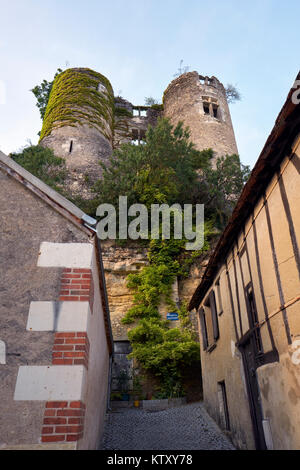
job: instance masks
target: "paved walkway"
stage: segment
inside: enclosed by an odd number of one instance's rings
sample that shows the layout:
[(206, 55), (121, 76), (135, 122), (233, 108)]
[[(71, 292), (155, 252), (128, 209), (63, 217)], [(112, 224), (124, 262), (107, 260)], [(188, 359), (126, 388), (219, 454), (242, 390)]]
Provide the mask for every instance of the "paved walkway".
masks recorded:
[(187, 405), (162, 411), (154, 412), (148, 412), (141, 409), (128, 409), (115, 411), (108, 413), (106, 423), (103, 442), (100, 448), (102, 450), (233, 450), (234, 448), (227, 438), (209, 416), (201, 403), (193, 403)]

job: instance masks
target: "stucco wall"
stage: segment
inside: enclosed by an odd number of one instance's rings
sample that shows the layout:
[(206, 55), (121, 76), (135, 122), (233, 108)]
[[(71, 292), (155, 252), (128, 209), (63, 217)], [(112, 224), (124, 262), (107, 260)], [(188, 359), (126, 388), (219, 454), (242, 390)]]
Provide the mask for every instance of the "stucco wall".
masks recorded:
[(97, 267), (95, 250), (92, 261), (92, 273), (94, 284), (94, 293), (93, 310), (88, 319), (87, 333), (89, 338), (90, 344), (89, 364), (85, 397), (86, 408), (83, 439), (78, 442), (78, 450), (93, 450), (98, 449), (102, 436), (104, 428), (104, 420), (107, 407), (108, 377), (109, 379), (109, 353), (105, 331), (104, 317), (99, 286), (99, 277)]
[[(27, 401), (14, 396), (19, 368), (24, 367), (43, 366), (52, 370), (56, 367), (68, 366), (53, 366), (52, 354), (55, 335), (54, 331), (31, 331), (26, 329), (32, 302), (40, 302), (40, 305), (48, 305), (46, 301), (59, 301), (64, 260), (60, 258), (57, 262), (48, 254), (49, 264), (41, 262), (41, 244), (46, 241), (69, 247), (73, 244), (85, 244), (80, 246), (90, 246), (91, 242), (86, 234), (29, 191), (22, 185), (0, 171), (1, 228), (0, 235), (0, 289), (1, 293), (0, 304), (1, 339), (6, 345), (6, 364), (0, 364), (0, 393), (1, 397), (0, 410), (0, 447), (36, 445), (40, 442), (45, 406), (44, 399), (38, 400), (34, 395)], [(88, 319), (88, 335), (90, 335), (90, 366), (87, 384), (82, 384), (82, 394), (86, 390), (86, 419), (87, 425), (83, 444), (90, 448), (101, 435), (102, 420), (106, 401), (108, 370), (108, 347), (105, 335), (103, 315), (100, 298), (99, 283), (94, 264), (93, 275), (95, 281), (94, 300), (95, 311)], [(24, 393), (24, 387), (19, 387), (18, 392)], [(81, 366), (72, 366), (78, 372)], [(70, 447), (70, 443), (65, 443), (66, 447)]]
[[(217, 382), (225, 379), (231, 428), (231, 437), (239, 447), (253, 448), (254, 444), (245, 379), (241, 356), (235, 345), (250, 331), (244, 289), (248, 282), (252, 282), (262, 344), (262, 356), (256, 370), (256, 374), (259, 387), (262, 417), (269, 424), (269, 430), (265, 436), (268, 448), (281, 449), (300, 449), (300, 374), (299, 369), (300, 337), (299, 302), (300, 296), (299, 281), (300, 269), (298, 248), (300, 244), (299, 208), (300, 204), (299, 187), (299, 140), (294, 145), (292, 156), (283, 160), (280, 170), (266, 187), (265, 196), (260, 198), (253, 211), (228, 253), (227, 258), (215, 278), (212, 286), (218, 299), (216, 282), (220, 276), (220, 286), (223, 312), (219, 317), (220, 338), (216, 342), (216, 348), (210, 351), (201, 351), (203, 377), (204, 399), (209, 411), (217, 421), (221, 422), (217, 390)], [(230, 289), (232, 293), (232, 305), (230, 299)], [(205, 304), (207, 295), (201, 304)]]

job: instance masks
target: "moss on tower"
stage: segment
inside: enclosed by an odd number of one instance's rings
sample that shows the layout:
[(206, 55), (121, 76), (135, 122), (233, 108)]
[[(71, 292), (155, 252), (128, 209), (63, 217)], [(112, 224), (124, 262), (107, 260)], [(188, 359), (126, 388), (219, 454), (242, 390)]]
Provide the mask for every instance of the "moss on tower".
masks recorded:
[[(41, 133), (40, 140), (50, 135), (53, 130), (65, 126), (71, 126), (75, 127), (79, 124), (86, 124), (99, 130), (108, 140), (112, 140), (112, 132), (114, 125), (114, 96), (112, 87), (108, 79), (99, 73), (87, 68), (74, 68), (65, 71), (58, 75), (54, 81), (44, 119)], [(99, 84), (105, 87), (104, 91), (99, 91)], [(111, 133), (107, 131), (107, 124), (110, 129)]]

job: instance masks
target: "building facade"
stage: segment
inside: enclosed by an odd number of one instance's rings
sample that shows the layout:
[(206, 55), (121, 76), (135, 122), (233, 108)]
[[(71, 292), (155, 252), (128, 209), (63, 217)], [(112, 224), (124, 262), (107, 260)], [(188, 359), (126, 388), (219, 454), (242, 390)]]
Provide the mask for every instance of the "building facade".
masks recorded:
[(0, 152), (0, 197), (1, 203), (0, 266), (0, 378), (0, 449), (97, 449), (102, 435), (108, 397), (113, 347), (100, 246), (93, 230), (89, 224), (93, 222), (79, 209), (6, 156)]
[(230, 436), (238, 448), (291, 450), (300, 448), (300, 320), (299, 311), (300, 289), (300, 211), (299, 179), (300, 161), (300, 107), (293, 102), (294, 89), (292, 89), (237, 204), (229, 223), (222, 235), (215, 250), (210, 259), (202, 280), (190, 302), (189, 309), (197, 309), (201, 339), (201, 355), (204, 402), (210, 414)]

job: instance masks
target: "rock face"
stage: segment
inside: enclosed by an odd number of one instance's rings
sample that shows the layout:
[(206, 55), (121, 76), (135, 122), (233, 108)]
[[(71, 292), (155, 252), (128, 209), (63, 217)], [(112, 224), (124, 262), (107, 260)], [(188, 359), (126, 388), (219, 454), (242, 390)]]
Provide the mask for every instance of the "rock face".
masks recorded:
[[(134, 273), (141, 269), (148, 264), (147, 249), (138, 244), (134, 244), (124, 247), (117, 246), (114, 242), (106, 241), (101, 243), (102, 249), (102, 254), (105, 273), (113, 336), (115, 341), (128, 341), (128, 330), (130, 326), (122, 324), (121, 320), (133, 304), (133, 295), (127, 286), (127, 277), (130, 273)], [(178, 281), (178, 296), (180, 302), (189, 301), (196, 288), (199, 284), (210, 254), (206, 254), (204, 258), (197, 261), (191, 268), (189, 277)], [(197, 330), (197, 321), (196, 314), (192, 312), (191, 319), (196, 332)], [(162, 302), (160, 307), (160, 311), (162, 315), (168, 311)], [(173, 326), (178, 326), (176, 320)]]
[(127, 287), (127, 278), (128, 274), (136, 272), (144, 266), (148, 264), (147, 254), (147, 250), (138, 245), (134, 245), (127, 247), (121, 247), (110, 241), (106, 241), (101, 243), (102, 249), (102, 255), (105, 272), (106, 282), (113, 335), (115, 341), (124, 341), (128, 340), (127, 332), (129, 326), (122, 324), (121, 320), (133, 304), (133, 296), (131, 291)]
[(197, 72), (190, 72), (184, 74), (173, 80), (165, 91), (163, 100), (164, 108), (164, 116), (169, 118), (175, 126), (181, 120), (190, 130), (190, 138), (198, 150), (202, 150), (210, 148), (214, 151), (215, 157), (219, 157), (238, 153), (229, 109), (227, 101), (225, 88), (217, 78), (213, 77), (212, 78), (200, 76)]

